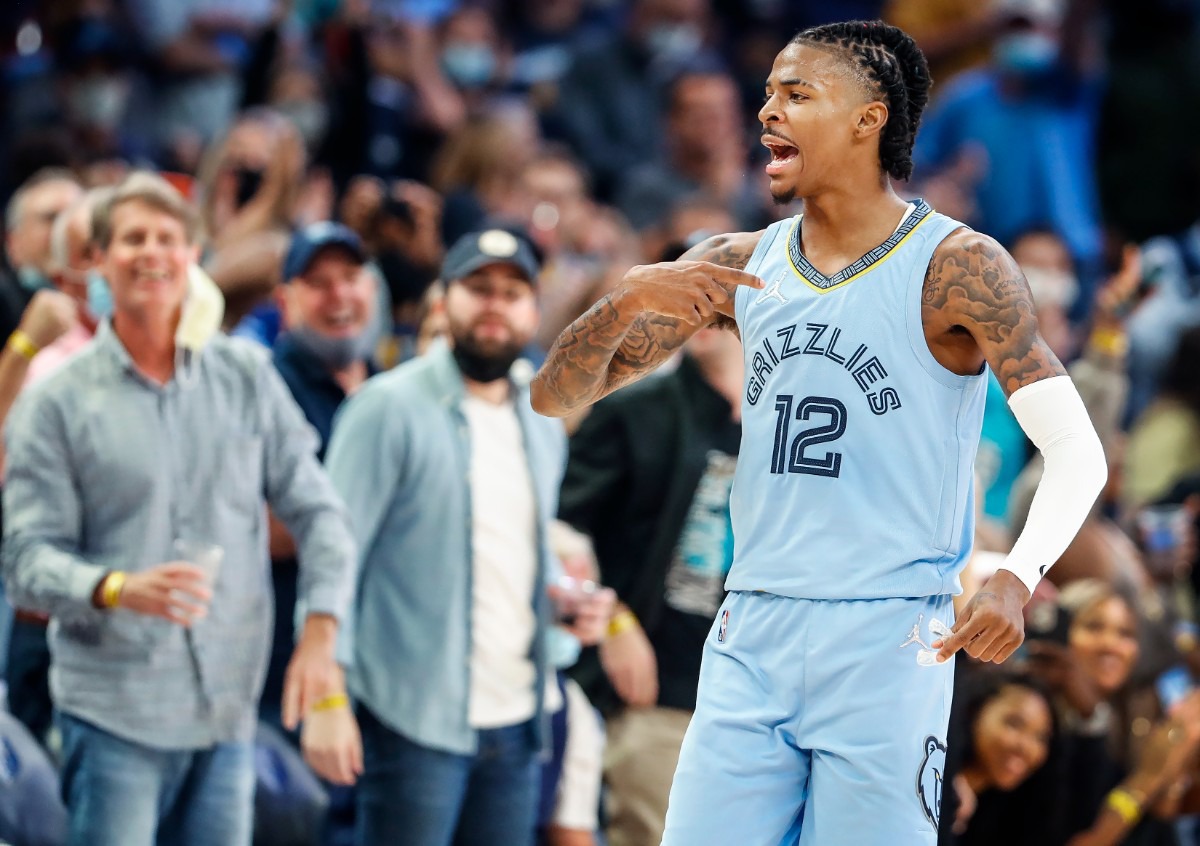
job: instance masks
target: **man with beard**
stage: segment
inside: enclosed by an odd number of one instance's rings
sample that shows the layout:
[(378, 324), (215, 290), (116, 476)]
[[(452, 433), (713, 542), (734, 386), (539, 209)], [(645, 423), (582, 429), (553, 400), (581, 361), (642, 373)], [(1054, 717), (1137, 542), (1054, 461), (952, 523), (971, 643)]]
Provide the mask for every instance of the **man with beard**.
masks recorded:
[[(439, 343), (424, 355), (372, 380), (347, 402), (336, 423), (327, 458), (329, 473), (353, 515), (361, 552), (354, 616), (339, 649), (356, 703), (365, 757), (358, 788), (357, 843), (404, 843), (413, 846), (527, 846), (533, 842), (540, 776), (539, 751), (546, 745), (549, 726), (542, 703), (546, 681), (547, 573), (555, 568), (547, 540), (566, 456), (562, 425), (533, 413), (526, 379), (517, 379), (514, 364), (539, 322), (534, 287), (540, 268), (529, 245), (506, 231), (494, 229), (465, 235), (448, 250), (442, 269), (451, 346)], [(600, 612), (594, 599), (585, 604), (571, 631), (582, 635)]]

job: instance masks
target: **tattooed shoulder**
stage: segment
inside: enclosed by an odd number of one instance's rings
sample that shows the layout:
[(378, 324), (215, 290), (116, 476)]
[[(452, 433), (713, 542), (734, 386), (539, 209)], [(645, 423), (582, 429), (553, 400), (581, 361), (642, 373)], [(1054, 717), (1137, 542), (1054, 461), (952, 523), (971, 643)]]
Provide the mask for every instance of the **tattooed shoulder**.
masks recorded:
[(744, 270), (765, 230), (756, 232), (723, 234), (712, 236), (697, 244), (682, 255), (679, 260), (704, 261), (740, 270)]
[(927, 270), (922, 295), (922, 311), (925, 325), (965, 329), (972, 336), (1008, 394), (1039, 379), (1065, 374), (1065, 370), (1039, 334), (1035, 307), (1028, 285), (1015, 260), (993, 238), (965, 229), (949, 235), (936, 249)]

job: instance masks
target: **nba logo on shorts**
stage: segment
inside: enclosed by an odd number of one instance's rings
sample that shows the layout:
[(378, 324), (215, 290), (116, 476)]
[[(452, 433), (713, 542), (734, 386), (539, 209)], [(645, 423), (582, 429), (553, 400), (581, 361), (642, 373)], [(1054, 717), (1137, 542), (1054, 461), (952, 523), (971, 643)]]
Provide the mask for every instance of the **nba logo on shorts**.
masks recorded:
[(729, 610), (723, 610), (721, 615), (717, 641), (721, 643), (725, 642), (727, 635), (727, 631), (729, 619)]

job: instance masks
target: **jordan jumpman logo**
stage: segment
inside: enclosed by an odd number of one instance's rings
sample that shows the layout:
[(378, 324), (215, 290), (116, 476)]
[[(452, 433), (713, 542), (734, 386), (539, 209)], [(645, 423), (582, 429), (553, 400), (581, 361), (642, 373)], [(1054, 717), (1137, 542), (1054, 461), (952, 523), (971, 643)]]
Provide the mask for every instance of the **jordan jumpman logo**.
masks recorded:
[(776, 299), (781, 304), (786, 304), (790, 301), (782, 294), (781, 287), (787, 276), (786, 271), (780, 274), (771, 287), (763, 291), (763, 292), (756, 301), (756, 304), (761, 304), (770, 299)]

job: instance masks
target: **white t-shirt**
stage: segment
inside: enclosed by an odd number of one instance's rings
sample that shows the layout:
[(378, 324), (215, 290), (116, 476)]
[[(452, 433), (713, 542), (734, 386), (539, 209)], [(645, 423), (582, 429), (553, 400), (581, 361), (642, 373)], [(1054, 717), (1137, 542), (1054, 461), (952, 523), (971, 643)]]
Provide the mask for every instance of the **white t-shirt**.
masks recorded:
[(535, 587), (537, 557), (536, 504), (520, 425), (512, 402), (496, 405), (468, 395), (462, 405), (469, 425), (471, 444), (470, 483), (471, 492), (473, 584), (471, 678), (468, 718), (474, 728), (493, 728), (521, 723), (533, 717), (536, 710), (536, 671), (530, 653), (536, 622), (532, 603)]

